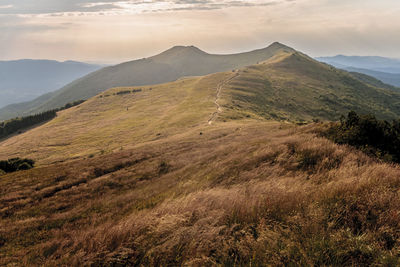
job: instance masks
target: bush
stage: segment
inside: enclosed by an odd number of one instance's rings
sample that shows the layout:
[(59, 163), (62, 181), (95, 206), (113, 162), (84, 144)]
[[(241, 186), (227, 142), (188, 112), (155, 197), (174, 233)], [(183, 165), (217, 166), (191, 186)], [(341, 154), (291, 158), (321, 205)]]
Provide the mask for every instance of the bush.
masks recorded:
[(347, 118), (342, 115), (340, 122), (334, 124), (326, 131), (322, 134), (337, 143), (350, 145), (362, 150), (367, 153), (375, 156), (386, 161), (392, 161), (400, 163), (400, 120), (395, 120), (391, 122), (377, 120), (375, 116), (371, 115), (359, 115), (353, 111), (348, 114)]
[(162, 161), (159, 166), (159, 175), (162, 175), (168, 173), (170, 169), (170, 165), (168, 164), (164, 161)]
[(4, 172), (5, 173), (9, 173), (21, 170), (26, 170), (30, 169), (34, 167), (34, 160), (30, 159), (23, 159), (17, 158), (13, 158), (11, 159), (0, 161), (0, 171)]
[(130, 90), (126, 90), (124, 91), (120, 91), (116, 93), (116, 95), (120, 95), (129, 94), (132, 92)]
[(18, 166), (17, 169), (18, 170), (27, 170), (32, 168), (33, 166), (27, 163), (28, 162), (24, 162)]

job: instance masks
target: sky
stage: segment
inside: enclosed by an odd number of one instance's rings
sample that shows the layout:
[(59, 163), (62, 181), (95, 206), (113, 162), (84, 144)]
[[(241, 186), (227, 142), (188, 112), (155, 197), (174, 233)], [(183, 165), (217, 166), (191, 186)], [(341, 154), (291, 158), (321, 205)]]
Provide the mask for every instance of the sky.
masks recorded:
[(265, 47), (276, 40), (312, 56), (330, 56), (338, 54), (353, 55), (373, 55), (400, 58), (400, 0), (198, 0), (15, 0), (0, 0), (0, 60), (8, 60), (25, 58), (65, 60), (77, 60), (89, 62), (114, 63), (155, 55), (175, 45), (194, 45), (207, 52), (222, 54), (242, 52)]

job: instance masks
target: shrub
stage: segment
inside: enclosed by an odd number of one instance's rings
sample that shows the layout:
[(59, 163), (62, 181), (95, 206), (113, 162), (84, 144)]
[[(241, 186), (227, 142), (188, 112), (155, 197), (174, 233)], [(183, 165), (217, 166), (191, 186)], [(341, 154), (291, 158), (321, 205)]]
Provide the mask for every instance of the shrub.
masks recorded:
[(162, 175), (168, 173), (170, 168), (170, 165), (168, 164), (164, 161), (162, 161), (159, 166), (159, 175)]
[(342, 116), (339, 123), (335, 123), (327, 130), (322, 134), (337, 143), (350, 145), (362, 150), (367, 153), (375, 156), (386, 161), (392, 161), (400, 163), (400, 120), (395, 120), (391, 122), (377, 120), (375, 116), (371, 115), (359, 115), (353, 111), (348, 114), (347, 118)]
[(32, 168), (32, 165), (31, 165), (26, 162), (24, 162), (18, 166), (17, 169), (18, 170), (27, 170)]
[(132, 92), (130, 90), (126, 90), (124, 91), (120, 91), (116, 93), (116, 95), (120, 95), (129, 94)]
[(17, 158), (13, 158), (11, 159), (0, 161), (0, 171), (7, 173), (13, 172), (21, 170), (26, 170), (30, 169), (34, 167), (34, 160), (30, 159), (23, 159)]

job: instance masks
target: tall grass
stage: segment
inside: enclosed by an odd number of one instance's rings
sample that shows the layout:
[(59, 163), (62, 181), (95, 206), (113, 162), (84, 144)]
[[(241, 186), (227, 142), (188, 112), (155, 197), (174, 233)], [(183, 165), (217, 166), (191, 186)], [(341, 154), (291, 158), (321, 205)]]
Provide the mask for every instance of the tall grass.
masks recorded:
[[(45, 176), (38, 180), (28, 178), (35, 170), (19, 174), (14, 180), (17, 185), (11, 190), (3, 190), (1, 236), (4, 244), (0, 249), (5, 263), (23, 260), (26, 265), (107, 265), (170, 266), (241, 265), (245, 266), (286, 265), (331, 265), (354, 266), (375, 265), (394, 266), (398, 265), (400, 209), (398, 190), (400, 186), (400, 168), (396, 165), (381, 163), (350, 147), (337, 145), (311, 133), (314, 126), (286, 129), (278, 124), (262, 124), (258, 123), (239, 128), (234, 124), (229, 128), (207, 131), (200, 138), (197, 134), (187, 139), (155, 147), (149, 146), (135, 152), (125, 151), (88, 160), (84, 165), (80, 162), (41, 169)], [(38, 187), (38, 193), (60, 184), (57, 192), (30, 204), (28, 194), (21, 186), (27, 178)], [(76, 174), (67, 172), (61, 180), (52, 172), (58, 172), (74, 164), (88, 180), (67, 188), (59, 187)], [(109, 171), (92, 176), (95, 167)], [(135, 162), (116, 169), (123, 162)], [(6, 214), (4, 209), (14, 209)]]

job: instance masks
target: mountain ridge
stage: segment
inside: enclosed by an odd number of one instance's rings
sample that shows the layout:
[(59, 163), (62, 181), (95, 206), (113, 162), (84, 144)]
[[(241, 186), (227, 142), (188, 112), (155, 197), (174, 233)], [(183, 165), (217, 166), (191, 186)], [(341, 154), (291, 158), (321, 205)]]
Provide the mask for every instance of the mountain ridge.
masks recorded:
[[(79, 106), (60, 112), (57, 118), (37, 128), (0, 143), (1, 152), (0, 157), (7, 155), (15, 157), (23, 155), (38, 159), (42, 162), (50, 160), (63, 160), (65, 156), (75, 158), (95, 153), (105, 144), (109, 144), (101, 150), (111, 151), (127, 145), (134, 140), (140, 143), (148, 142), (178, 135), (182, 132), (195, 130), (202, 132), (207, 125), (218, 125), (225, 122), (240, 121), (277, 121), (301, 123), (317, 120), (337, 120), (343, 115), (352, 110), (362, 113), (374, 113), (378, 118), (389, 120), (400, 117), (400, 93), (389, 89), (375, 87), (373, 81), (365, 82), (349, 73), (317, 61), (302, 53), (282, 50), (276, 53), (267, 60), (234, 71), (222, 72), (201, 76), (183, 78), (173, 82), (135, 87), (118, 87), (109, 89), (91, 98)], [(32, 144), (41, 144), (39, 149), (32, 149)], [(69, 129), (67, 137), (64, 129)]]
[(384, 84), (364, 80), (349, 73), (319, 62), (300, 52), (294, 52), (278, 56), (278, 61), (273, 58), (263, 63), (245, 68), (240, 71), (241, 75), (235, 79), (228, 90), (232, 96), (232, 103), (226, 104), (229, 109), (237, 112), (244, 107), (251, 111), (251, 115), (260, 116), (268, 119), (298, 121), (310, 121), (314, 119), (323, 120), (338, 120), (340, 116), (352, 110), (362, 113), (375, 113), (379, 118), (389, 120), (397, 118), (400, 114), (400, 92), (387, 87), (383, 87)]
[[(125, 86), (139, 86), (163, 83), (173, 81), (185, 76), (199, 76), (222, 71), (227, 71), (256, 63), (267, 59), (280, 50), (294, 51), (293, 49), (279, 43), (275, 42), (268, 47), (238, 54), (218, 55), (209, 54), (193, 46), (179, 46), (173, 47), (157, 55), (150, 57), (126, 62), (113, 66), (109, 66), (89, 74), (75, 81), (52, 93), (50, 99), (41, 98), (22, 105), (13, 105), (0, 109), (0, 120), (4, 120), (19, 116), (29, 115), (60, 107), (70, 102), (89, 98), (112, 87)], [(26, 106), (30, 108), (22, 108)]]

